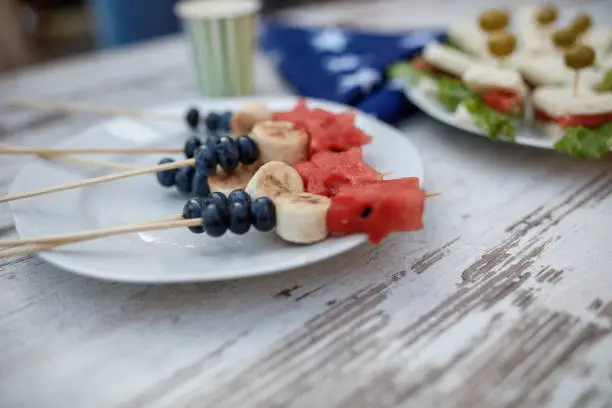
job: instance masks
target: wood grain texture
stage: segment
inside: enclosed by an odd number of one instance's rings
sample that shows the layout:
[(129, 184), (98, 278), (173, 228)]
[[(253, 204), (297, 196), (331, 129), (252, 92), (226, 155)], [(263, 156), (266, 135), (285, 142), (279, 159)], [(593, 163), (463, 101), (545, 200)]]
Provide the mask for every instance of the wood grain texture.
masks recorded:
[[(610, 269), (612, 230), (612, 160), (578, 161), (547, 151), (498, 144), (459, 132), (419, 115), (400, 126), (424, 156), (426, 188), (444, 193), (427, 204), (424, 231), (393, 236), (378, 248), (368, 245), (311, 267), (262, 278), (194, 285), (126, 285), (90, 280), (66, 273), (31, 255), (0, 262), (0, 407), (110, 407), (114, 408), (163, 407), (439, 407), (463, 408), (490, 407), (612, 408), (612, 274)], [(182, 39), (170, 37), (153, 43), (49, 65), (0, 78), (0, 141), (25, 146), (48, 146), (103, 119), (86, 115), (55, 115), (4, 108), (2, 102), (13, 98), (58, 100), (131, 107), (198, 97), (187, 51)], [(257, 59), (257, 94), (288, 92), (262, 57)], [(0, 193), (6, 192), (23, 159), (1, 157)], [(332, 2), (327, 9), (306, 7), (293, 14), (340, 21), (347, 16)], [(379, 2), (378, 20), (398, 24), (397, 2)], [(15, 237), (7, 205), (0, 206), (0, 238)], [(354, 7), (356, 19), (373, 6), (362, 2)], [(427, 13), (424, 7), (406, 17)]]

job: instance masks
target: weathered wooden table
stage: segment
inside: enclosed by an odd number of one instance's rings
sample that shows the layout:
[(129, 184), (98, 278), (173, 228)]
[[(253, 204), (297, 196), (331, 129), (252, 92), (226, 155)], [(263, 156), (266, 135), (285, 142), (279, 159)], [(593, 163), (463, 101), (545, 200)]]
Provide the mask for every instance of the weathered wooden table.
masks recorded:
[[(379, 247), (367, 246), (315, 266), (263, 278), (198, 285), (150, 286), (117, 284), (81, 278), (30, 256), (0, 262), (0, 407), (316, 407), (588, 407), (612, 407), (612, 161), (576, 161), (552, 152), (499, 144), (455, 131), (423, 116), (415, 116), (401, 128), (418, 147), (426, 163), (426, 188), (444, 193), (428, 203), (423, 232), (396, 235)], [(197, 96), (186, 47), (181, 38), (170, 38), (112, 53), (98, 53), (4, 77), (0, 82), (0, 99), (25, 98), (66, 100), (104, 105), (139, 106)], [(52, 144), (96, 122), (97, 117), (14, 110), (2, 106), (0, 116), (2, 142), (29, 145)], [(257, 67), (258, 94), (288, 93), (262, 58)], [(22, 163), (20, 159), (0, 158), (0, 194), (4, 194)], [(0, 233), (3, 239), (15, 235), (7, 205), (0, 206)], [(392, 19), (394, 7), (376, 10)]]

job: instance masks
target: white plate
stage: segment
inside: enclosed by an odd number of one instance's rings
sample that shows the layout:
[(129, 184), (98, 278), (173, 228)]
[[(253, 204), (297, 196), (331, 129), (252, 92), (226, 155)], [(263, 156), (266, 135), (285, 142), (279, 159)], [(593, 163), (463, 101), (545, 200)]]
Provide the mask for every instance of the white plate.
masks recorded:
[[(290, 245), (282, 241), (272, 232), (263, 234), (253, 230), (241, 237), (228, 233), (217, 239), (190, 233), (186, 228), (116, 236), (68, 246), (39, 254), (42, 258), (58, 266), (80, 274), (107, 280), (137, 282), (185, 282), (221, 280), (268, 274), (307, 265), (339, 254), (366, 242), (364, 234), (334, 238), (309, 246)], [(147, 175), (11, 202), (17, 230), (23, 238), (123, 225), (179, 214), (186, 199), (174, 190), (161, 188), (154, 176)], [(64, 141), (57, 148), (161, 146), (172, 147), (181, 146), (189, 135), (183, 123), (154, 122), (120, 118), (103, 123)], [(392, 171), (394, 178), (413, 176), (422, 179), (423, 171), (421, 158), (412, 143), (401, 133), (371, 116), (359, 113), (356, 124), (373, 137), (373, 143), (364, 148), (364, 160), (382, 172)], [(10, 189), (11, 193), (23, 192), (104, 174), (106, 170), (61, 162), (33, 159), (19, 173)], [(236, 110), (252, 98), (213, 100), (195, 104), (204, 111)], [(143, 165), (156, 164), (163, 155), (145, 155), (101, 156), (97, 159)], [(298, 99), (288, 97), (257, 98), (274, 110), (290, 110)], [(183, 102), (154, 109), (182, 114), (195, 103)], [(349, 107), (317, 100), (308, 100), (309, 105), (342, 112)]]
[[(451, 126), (473, 134), (488, 138), (487, 133), (475, 125), (457, 120), (453, 114), (447, 110), (434, 98), (427, 95), (415, 86), (406, 85), (404, 91), (410, 101), (421, 110), (435, 119)], [(538, 134), (527, 124), (530, 118), (526, 115), (526, 122), (516, 127), (516, 137), (514, 143), (534, 147), (548, 149), (554, 149), (555, 140), (545, 138)], [(500, 137), (499, 141), (512, 142), (511, 140)]]

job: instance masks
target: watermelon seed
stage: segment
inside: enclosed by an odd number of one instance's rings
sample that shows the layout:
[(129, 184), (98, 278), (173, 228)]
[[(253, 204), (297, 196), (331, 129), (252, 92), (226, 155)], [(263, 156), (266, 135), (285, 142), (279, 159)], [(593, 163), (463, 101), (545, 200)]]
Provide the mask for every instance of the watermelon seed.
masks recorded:
[(362, 219), (363, 218), (367, 218), (372, 212), (372, 208), (368, 206), (369, 207), (365, 207), (361, 214)]

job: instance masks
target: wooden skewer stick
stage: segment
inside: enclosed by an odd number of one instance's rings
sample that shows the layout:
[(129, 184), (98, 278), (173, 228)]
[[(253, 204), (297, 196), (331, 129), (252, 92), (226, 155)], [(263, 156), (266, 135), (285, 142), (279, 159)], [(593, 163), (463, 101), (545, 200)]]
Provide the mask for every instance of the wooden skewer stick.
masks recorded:
[[(124, 225), (120, 227), (116, 227), (86, 231), (76, 233), (52, 235), (13, 241), (6, 241), (0, 242), (0, 246), (8, 247), (11, 246), (16, 247), (0, 251), (0, 258), (7, 256), (13, 256), (33, 252), (37, 252), (38, 249), (43, 250), (49, 249), (73, 243), (128, 233), (147, 231), (160, 229), (184, 227), (201, 225), (202, 218), (183, 220), (182, 214), (168, 217), (141, 223)], [(442, 193), (426, 193), (426, 198), (437, 196)]]
[(107, 168), (127, 171), (136, 169), (140, 167), (137, 167), (132, 165), (102, 161), (91, 159), (72, 156), (64, 155), (53, 155), (49, 156), (43, 155), (39, 155), (39, 157), (52, 160), (59, 159), (63, 161), (71, 162), (75, 163)]
[(578, 97), (579, 89), (580, 72), (581, 71), (577, 70), (574, 72), (573, 87), (573, 95), (575, 98)]
[(145, 174), (195, 165), (195, 159), (187, 159), (185, 160), (179, 161), (151, 167), (146, 167), (109, 175), (90, 178), (71, 183), (66, 184), (23, 193), (20, 193), (0, 198), (0, 203), (33, 197), (56, 192), (64, 191), (77, 188), (110, 181), (122, 179)]
[[(64, 161), (100, 167), (104, 167), (113, 169), (124, 170), (133, 170), (137, 168), (136, 166), (118, 163), (97, 160), (85, 158), (66, 155), (52, 155), (38, 154), (39, 157), (52, 160), (55, 159), (59, 159)], [(17, 146), (0, 145), (4, 148), (7, 147), (13, 148)]]
[(22, 255), (42, 251), (73, 243), (129, 233), (141, 232), (176, 228), (201, 226), (202, 218), (193, 218), (195, 219), (169, 221), (157, 223), (153, 223), (138, 225), (130, 225), (119, 227), (110, 228), (87, 231), (75, 234), (71, 234), (71, 240), (62, 240), (48, 243), (38, 244), (29, 244), (7, 249), (0, 251), (0, 258)]
[(184, 149), (182, 148), (129, 148), (115, 149), (111, 148), (107, 149), (45, 149), (25, 147), (17, 147), (0, 145), (0, 154), (23, 155), (40, 155), (49, 156), (73, 154), (146, 154), (169, 153), (183, 153)]
[(145, 118), (170, 121), (180, 121), (184, 120), (182, 116), (174, 114), (128, 109), (123, 108), (119, 109), (114, 109), (104, 108), (75, 104), (64, 104), (51, 102), (37, 101), (16, 100), (7, 104), (12, 107), (23, 108), (46, 110), (51, 111), (67, 113), (77, 113), (94, 114), (108, 116), (124, 116), (138, 118)]
[[(75, 242), (82, 238), (83, 232), (77, 233), (59, 234), (9, 241), (0, 241), (0, 247), (10, 247), (22, 245), (40, 244), (44, 244), (64, 242), (70, 243), (71, 242)], [(181, 214), (172, 216), (161, 218), (144, 222), (124, 225), (121, 228), (137, 227), (157, 224), (172, 221), (183, 220), (183, 216)]]

